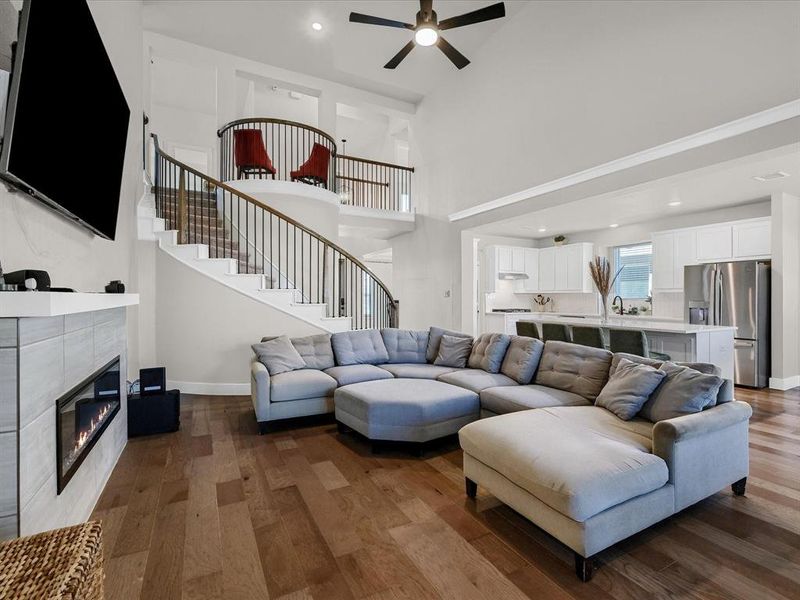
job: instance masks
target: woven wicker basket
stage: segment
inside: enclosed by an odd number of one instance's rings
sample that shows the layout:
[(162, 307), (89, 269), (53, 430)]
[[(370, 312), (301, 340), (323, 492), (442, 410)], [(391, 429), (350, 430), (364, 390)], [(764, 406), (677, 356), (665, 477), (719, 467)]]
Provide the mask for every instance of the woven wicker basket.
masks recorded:
[(45, 532), (28, 537), (16, 539), (0, 545), (0, 600), (63, 600), (100, 600), (104, 599), (103, 578), (103, 560), (101, 527), (99, 522), (89, 522), (81, 525)]

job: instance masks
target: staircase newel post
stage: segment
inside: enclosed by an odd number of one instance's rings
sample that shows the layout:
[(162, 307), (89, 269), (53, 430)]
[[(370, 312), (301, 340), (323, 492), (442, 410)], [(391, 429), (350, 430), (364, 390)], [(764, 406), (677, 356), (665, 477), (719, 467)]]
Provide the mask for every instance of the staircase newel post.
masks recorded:
[(187, 242), (188, 224), (188, 212), (186, 188), (185, 175), (185, 171), (180, 168), (179, 175), (178, 204), (178, 242), (182, 244)]

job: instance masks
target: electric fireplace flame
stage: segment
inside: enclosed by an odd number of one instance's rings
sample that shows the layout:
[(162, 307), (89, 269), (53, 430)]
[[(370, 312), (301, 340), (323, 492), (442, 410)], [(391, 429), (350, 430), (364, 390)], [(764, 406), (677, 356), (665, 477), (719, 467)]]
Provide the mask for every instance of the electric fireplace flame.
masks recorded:
[(57, 488), (59, 495), (111, 423), (121, 406), (123, 389), (118, 356), (56, 401), (57, 461), (58, 473)]
[(102, 406), (97, 416), (92, 418), (88, 426), (77, 433), (75, 443), (72, 449), (64, 459), (65, 467), (71, 466), (80, 454), (83, 448), (98, 430), (112, 410), (112, 403), (107, 403)]

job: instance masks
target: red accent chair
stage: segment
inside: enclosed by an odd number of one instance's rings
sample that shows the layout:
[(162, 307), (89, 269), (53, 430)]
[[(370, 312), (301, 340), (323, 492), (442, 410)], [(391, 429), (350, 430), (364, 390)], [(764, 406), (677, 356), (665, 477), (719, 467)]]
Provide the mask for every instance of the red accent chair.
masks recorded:
[(262, 134), (259, 129), (240, 129), (234, 131), (234, 159), (237, 172), (237, 179), (241, 179), (243, 174), (246, 179), (250, 173), (258, 175), (264, 173), (275, 178), (276, 170), (266, 150)]
[(329, 149), (319, 143), (315, 143), (308, 159), (297, 170), (291, 171), (290, 176), (292, 181), (298, 180), (308, 184), (317, 185), (323, 184), (327, 188), (328, 176), (328, 171), (331, 157), (331, 153)]

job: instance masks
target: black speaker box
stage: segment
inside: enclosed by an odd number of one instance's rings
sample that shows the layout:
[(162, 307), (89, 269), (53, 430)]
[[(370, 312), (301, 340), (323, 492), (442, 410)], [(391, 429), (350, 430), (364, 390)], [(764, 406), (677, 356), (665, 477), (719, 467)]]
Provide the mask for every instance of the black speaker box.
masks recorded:
[(140, 384), (139, 389), (142, 396), (157, 394), (163, 394), (166, 390), (166, 376), (165, 367), (150, 368), (140, 369)]

